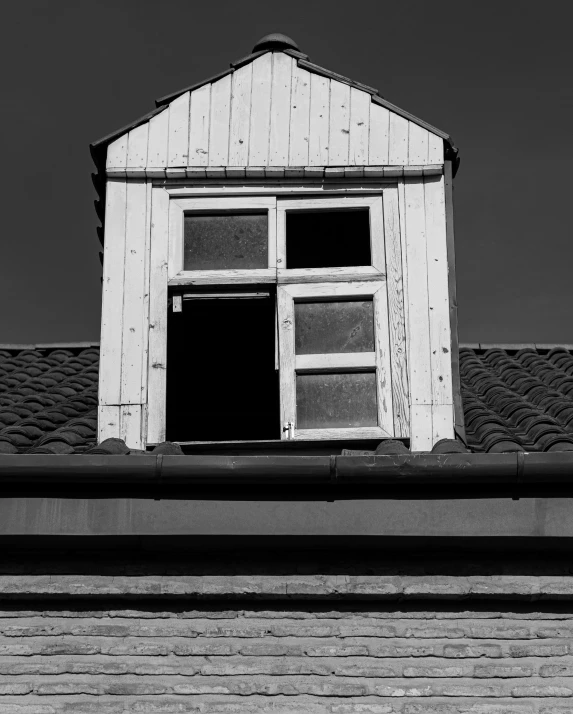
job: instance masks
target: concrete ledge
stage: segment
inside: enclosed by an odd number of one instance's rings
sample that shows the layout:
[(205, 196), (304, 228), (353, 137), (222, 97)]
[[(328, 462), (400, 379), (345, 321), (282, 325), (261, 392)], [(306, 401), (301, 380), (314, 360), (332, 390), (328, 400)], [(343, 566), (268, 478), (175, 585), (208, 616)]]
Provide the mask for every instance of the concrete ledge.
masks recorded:
[(364, 537), (368, 536), (419, 537), (544, 538), (573, 538), (573, 499), (563, 498), (530, 499), (364, 500), (326, 502), (292, 501), (255, 501), (196, 500), (192, 501), (118, 499), (0, 498), (0, 536), (161, 536), (218, 537), (225, 536)]
[(573, 576), (429, 576), (412, 576), (287, 575), (271, 576), (254, 574), (250, 575), (165, 576), (139, 576), (39, 575), (0, 576), (0, 599), (71, 598), (148, 598), (165, 597), (195, 599), (206, 598), (280, 600), (297, 599), (408, 600), (507, 599), (528, 601), (547, 600), (573, 600)]

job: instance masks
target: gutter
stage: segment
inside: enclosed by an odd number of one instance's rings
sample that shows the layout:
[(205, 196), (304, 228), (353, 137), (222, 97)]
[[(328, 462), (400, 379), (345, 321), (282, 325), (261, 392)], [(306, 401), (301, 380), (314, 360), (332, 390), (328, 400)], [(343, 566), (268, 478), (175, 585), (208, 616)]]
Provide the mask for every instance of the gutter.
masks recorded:
[(0, 455), (0, 497), (63, 498), (110, 498), (209, 500), (279, 500), (420, 499), (573, 497), (573, 452), (529, 453), (516, 452), (503, 454), (420, 454), (365, 456), (218, 456), (142, 454), (113, 456), (109, 455)]

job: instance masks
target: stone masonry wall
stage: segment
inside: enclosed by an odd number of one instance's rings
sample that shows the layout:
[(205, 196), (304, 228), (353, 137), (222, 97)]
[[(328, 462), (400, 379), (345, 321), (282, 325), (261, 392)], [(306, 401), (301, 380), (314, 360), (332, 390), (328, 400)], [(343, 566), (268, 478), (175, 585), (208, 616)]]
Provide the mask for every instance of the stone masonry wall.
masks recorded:
[(16, 600), (4, 601), (0, 608), (0, 713), (5, 714), (157, 714), (190, 712), (204, 714), (489, 714), (571, 714), (573, 710), (573, 609), (570, 602), (552, 602), (415, 600), (386, 602), (330, 602), (293, 599), (287, 602), (208, 600), (177, 602), (162, 598), (152, 600)]

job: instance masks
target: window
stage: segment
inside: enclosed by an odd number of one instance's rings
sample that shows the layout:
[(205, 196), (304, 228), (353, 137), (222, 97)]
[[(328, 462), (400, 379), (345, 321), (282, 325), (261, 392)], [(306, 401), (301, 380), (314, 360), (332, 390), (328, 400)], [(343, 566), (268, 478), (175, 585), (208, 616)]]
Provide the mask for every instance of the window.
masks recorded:
[(268, 196), (177, 198), (170, 201), (168, 278), (172, 307), (168, 320), (167, 388), (167, 438), (178, 441), (374, 439), (393, 435), (393, 424), (382, 195), (373, 196), (297, 197)]
[(389, 374), (388, 353), (387, 304), (384, 282), (328, 283), (278, 286), (278, 303), (281, 404), (282, 419), (291, 439), (346, 438), (372, 438), (388, 436), (391, 432), (392, 414), (387, 412), (388, 402), (385, 392), (385, 375)]
[(175, 200), (170, 202), (169, 233), (170, 244), (169, 267), (170, 284), (224, 284), (276, 282), (276, 199), (268, 197), (252, 198), (228, 198), (224, 197)]
[(338, 277), (342, 279), (358, 279), (384, 273), (384, 238), (382, 204), (382, 196), (372, 197), (352, 197), (295, 199), (277, 198), (277, 272), (278, 282), (306, 282), (313, 279), (326, 280)]

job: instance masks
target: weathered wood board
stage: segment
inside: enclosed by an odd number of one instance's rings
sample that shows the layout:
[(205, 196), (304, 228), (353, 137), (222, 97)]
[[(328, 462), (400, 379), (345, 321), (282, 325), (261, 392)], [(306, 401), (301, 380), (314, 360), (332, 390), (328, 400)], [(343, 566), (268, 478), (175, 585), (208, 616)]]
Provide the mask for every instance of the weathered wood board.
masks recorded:
[(443, 140), (425, 128), (373, 102), (371, 93), (332, 78), (319, 75), (299, 67), (294, 58), (281, 52), (268, 52), (221, 78), (175, 98), (161, 113), (109, 144), (106, 168), (111, 172), (187, 167), (348, 166), (419, 165), (444, 164)]

